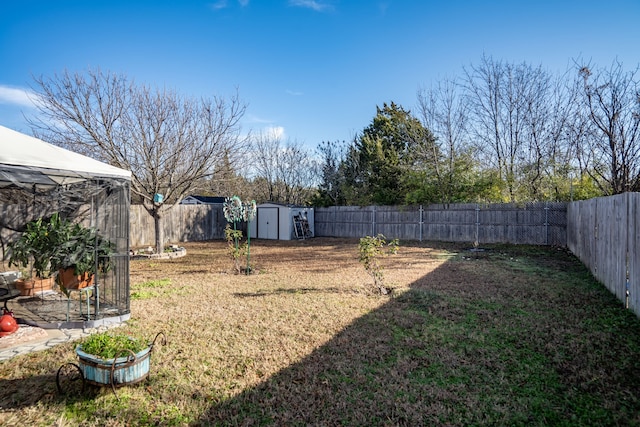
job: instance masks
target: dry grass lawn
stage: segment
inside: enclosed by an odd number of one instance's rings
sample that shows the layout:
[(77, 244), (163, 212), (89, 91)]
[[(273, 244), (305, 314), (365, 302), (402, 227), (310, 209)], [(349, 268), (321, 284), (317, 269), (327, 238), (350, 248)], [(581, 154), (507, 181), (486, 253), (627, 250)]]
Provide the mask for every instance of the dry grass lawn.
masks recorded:
[(135, 260), (131, 262), (132, 319), (123, 329), (152, 339), (159, 330), (166, 334), (168, 343), (153, 352), (150, 379), (139, 385), (120, 388), (116, 396), (108, 387), (62, 396), (56, 393), (55, 374), (60, 364), (74, 360), (74, 342), (0, 363), (0, 425), (118, 426), (265, 425), (640, 425), (640, 320), (626, 310), (566, 251), (550, 248), (500, 246), (474, 254), (457, 245), (402, 243), (398, 254), (384, 260), (387, 284), (395, 288), (391, 298), (368, 293), (366, 285), (372, 281), (357, 260), (357, 240), (317, 238), (301, 242), (252, 241), (251, 252), (254, 275), (234, 275), (225, 242), (186, 243), (188, 256), (167, 262)]

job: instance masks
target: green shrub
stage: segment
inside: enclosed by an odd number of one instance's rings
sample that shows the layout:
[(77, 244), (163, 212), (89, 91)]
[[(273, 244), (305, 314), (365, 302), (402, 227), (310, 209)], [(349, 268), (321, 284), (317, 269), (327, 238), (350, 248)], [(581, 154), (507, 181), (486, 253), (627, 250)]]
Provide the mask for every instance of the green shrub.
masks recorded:
[(380, 262), (380, 258), (389, 254), (393, 254), (397, 253), (399, 242), (397, 238), (387, 243), (384, 235), (379, 234), (374, 237), (370, 236), (366, 236), (360, 239), (359, 244), (359, 260), (363, 265), (366, 271), (371, 275), (374, 280), (374, 289), (382, 295), (386, 295), (392, 292), (392, 289), (385, 286), (384, 281), (383, 267)]

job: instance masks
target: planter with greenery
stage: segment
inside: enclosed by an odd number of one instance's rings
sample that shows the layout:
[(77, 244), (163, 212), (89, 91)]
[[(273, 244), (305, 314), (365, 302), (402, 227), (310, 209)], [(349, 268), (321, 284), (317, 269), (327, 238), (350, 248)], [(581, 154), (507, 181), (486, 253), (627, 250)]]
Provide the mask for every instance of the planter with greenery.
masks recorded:
[(53, 281), (53, 276), (56, 271), (51, 262), (52, 254), (51, 250), (57, 246), (57, 235), (56, 231), (60, 226), (60, 217), (55, 214), (48, 219), (40, 218), (26, 224), (25, 230), (19, 239), (8, 244), (8, 248), (10, 253), (9, 266), (17, 266), (23, 270), (23, 278), (16, 280), (16, 288), (20, 289), (22, 295), (31, 295), (36, 291), (51, 290)]
[(41, 292), (53, 290), (53, 286), (55, 282), (54, 277), (49, 277), (44, 279), (36, 277), (25, 277), (25, 278), (16, 279), (15, 286), (20, 292), (20, 296), (33, 296), (37, 292)]
[(111, 269), (111, 262), (109, 255), (113, 253), (112, 245), (109, 241), (100, 236), (95, 228), (87, 227), (76, 223), (66, 222), (59, 230), (58, 238), (59, 242), (52, 255), (51, 264), (58, 269), (58, 283), (63, 291), (91, 286), (96, 272), (101, 272), (105, 273)]
[(158, 333), (152, 342), (150, 343), (139, 337), (135, 337), (128, 334), (104, 332), (91, 335), (83, 340), (75, 349), (78, 359), (78, 364), (66, 364), (60, 367), (57, 377), (58, 390), (62, 391), (66, 376), (69, 372), (69, 368), (75, 369), (79, 372), (83, 382), (98, 386), (111, 385), (115, 392), (115, 387), (128, 384), (134, 384), (144, 380), (149, 375), (151, 353), (159, 337), (162, 337), (162, 345), (167, 344), (163, 332)]
[(27, 223), (25, 230), (18, 240), (11, 242), (8, 246), (10, 253), (9, 266), (14, 265), (28, 270), (26, 275), (43, 279), (51, 277), (58, 271), (58, 282), (62, 290), (76, 289), (91, 285), (96, 272), (107, 272), (111, 266), (109, 255), (113, 252), (111, 243), (99, 235), (95, 228), (85, 226), (60, 217), (59, 213), (55, 213), (48, 218), (40, 218)]

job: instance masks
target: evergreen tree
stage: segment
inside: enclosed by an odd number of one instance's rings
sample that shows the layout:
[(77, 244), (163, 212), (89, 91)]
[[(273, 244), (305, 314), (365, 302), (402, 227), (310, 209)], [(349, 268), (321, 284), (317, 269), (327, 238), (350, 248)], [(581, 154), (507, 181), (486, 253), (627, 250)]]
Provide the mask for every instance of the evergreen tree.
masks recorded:
[(376, 114), (371, 123), (357, 138), (347, 154), (344, 165), (345, 179), (347, 197), (347, 202), (356, 202), (361, 205), (369, 204), (390, 205), (403, 203), (408, 192), (413, 190), (412, 186), (418, 184), (415, 180), (407, 179), (407, 175), (415, 168), (429, 168), (430, 159), (416, 153), (430, 153), (428, 157), (438, 155), (434, 137), (409, 111), (392, 102), (376, 108)]

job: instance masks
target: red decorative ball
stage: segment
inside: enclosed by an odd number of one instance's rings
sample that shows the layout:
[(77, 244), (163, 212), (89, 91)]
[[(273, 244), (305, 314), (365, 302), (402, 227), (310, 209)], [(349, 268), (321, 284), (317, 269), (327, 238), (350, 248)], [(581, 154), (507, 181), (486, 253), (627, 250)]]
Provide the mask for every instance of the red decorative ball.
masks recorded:
[(0, 317), (0, 332), (6, 332), (10, 333), (14, 332), (18, 328), (17, 323), (14, 317), (8, 314), (6, 314)]

